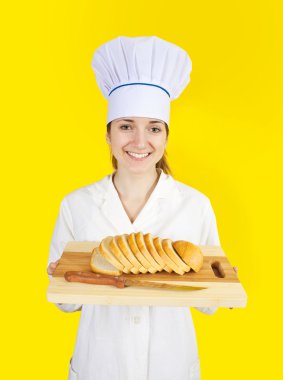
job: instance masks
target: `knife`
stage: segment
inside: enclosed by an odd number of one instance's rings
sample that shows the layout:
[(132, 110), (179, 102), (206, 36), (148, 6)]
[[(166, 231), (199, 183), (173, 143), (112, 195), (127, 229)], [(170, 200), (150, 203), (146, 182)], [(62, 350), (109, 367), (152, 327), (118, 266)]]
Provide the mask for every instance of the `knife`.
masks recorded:
[(130, 286), (145, 287), (167, 289), (174, 290), (191, 291), (196, 290), (207, 289), (207, 287), (192, 286), (180, 285), (172, 285), (165, 283), (159, 283), (152, 281), (147, 281), (136, 279), (130, 279), (125, 277), (119, 276), (113, 276), (95, 273), (94, 272), (72, 271), (67, 271), (64, 275), (65, 279), (70, 282), (78, 282), (94, 284), (101, 285), (110, 285), (114, 286), (118, 288), (124, 288)]

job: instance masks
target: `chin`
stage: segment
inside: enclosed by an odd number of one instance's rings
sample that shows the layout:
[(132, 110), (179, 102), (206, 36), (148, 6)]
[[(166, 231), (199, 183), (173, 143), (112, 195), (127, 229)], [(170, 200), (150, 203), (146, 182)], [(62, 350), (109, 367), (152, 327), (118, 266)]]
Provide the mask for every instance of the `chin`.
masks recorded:
[(133, 173), (144, 173), (148, 171), (152, 170), (152, 166), (146, 166), (142, 167), (128, 167), (128, 170)]
[(154, 168), (155, 168), (156, 164), (154, 163), (150, 165), (133, 165), (125, 164), (120, 166), (122, 166), (127, 170), (132, 173), (144, 173), (150, 171)]

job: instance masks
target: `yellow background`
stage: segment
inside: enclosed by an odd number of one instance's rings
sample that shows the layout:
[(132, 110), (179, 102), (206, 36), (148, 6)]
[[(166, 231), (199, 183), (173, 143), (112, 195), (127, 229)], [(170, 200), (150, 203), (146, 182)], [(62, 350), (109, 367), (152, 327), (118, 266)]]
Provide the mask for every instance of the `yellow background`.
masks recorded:
[(216, 214), (222, 246), (232, 264), (239, 267), (239, 276), (248, 294), (248, 307), (231, 310), (221, 308), (212, 317), (193, 310), (201, 360), (202, 380), (239, 379), (278, 379), (281, 372), (281, 336), (282, 210), (282, 60), (280, 54), (282, 50), (282, 13), (278, 1), (177, 1), (165, 3), (161, 1), (50, 1), (46, 2), (26, 1), (1, 5), (1, 85), (2, 89), (1, 140), (2, 183), (1, 187), (2, 221), (1, 277), (1, 379), (66, 379), (69, 360), (73, 352), (80, 313), (63, 313), (46, 300), (47, 277), (46, 270), (50, 242), (60, 203), (65, 195), (75, 189), (98, 180), (112, 171), (105, 136), (107, 103), (100, 92), (90, 65), (94, 50), (103, 43), (120, 35), (130, 36), (155, 35), (177, 44), (187, 50), (193, 62), (191, 81), (179, 99), (172, 102), (168, 151), (170, 164), (175, 178), (203, 192), (210, 198)]

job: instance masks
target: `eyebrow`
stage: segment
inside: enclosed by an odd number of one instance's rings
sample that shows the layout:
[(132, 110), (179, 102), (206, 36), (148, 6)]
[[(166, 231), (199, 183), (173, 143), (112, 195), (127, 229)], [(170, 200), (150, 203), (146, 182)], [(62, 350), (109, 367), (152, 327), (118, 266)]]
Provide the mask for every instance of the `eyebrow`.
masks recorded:
[[(149, 121), (149, 124), (154, 124), (159, 123), (163, 124), (163, 122), (161, 121), (155, 120), (151, 120), (153, 121)], [(119, 120), (119, 123), (121, 121), (134, 122), (136, 122), (134, 120), (130, 119), (123, 119)]]

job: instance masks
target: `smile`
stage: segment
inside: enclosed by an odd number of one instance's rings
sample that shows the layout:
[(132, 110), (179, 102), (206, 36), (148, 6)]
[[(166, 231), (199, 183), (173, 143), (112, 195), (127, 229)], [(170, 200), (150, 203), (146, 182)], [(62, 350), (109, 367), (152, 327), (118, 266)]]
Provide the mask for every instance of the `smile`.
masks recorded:
[(144, 159), (150, 155), (150, 153), (139, 154), (137, 153), (127, 151), (126, 153), (130, 156), (136, 159)]

